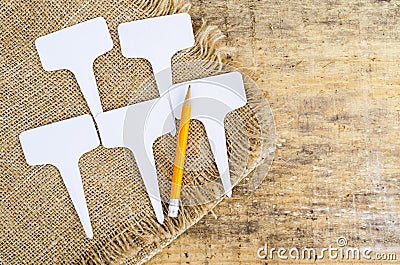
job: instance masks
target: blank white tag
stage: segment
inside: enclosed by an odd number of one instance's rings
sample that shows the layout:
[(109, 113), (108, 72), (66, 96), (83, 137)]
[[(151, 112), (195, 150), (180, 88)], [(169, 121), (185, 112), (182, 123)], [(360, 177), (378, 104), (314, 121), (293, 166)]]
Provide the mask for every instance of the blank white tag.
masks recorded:
[(121, 45), (121, 50), (124, 57), (131, 58), (145, 58), (151, 63), (160, 95), (164, 94), (172, 84), (171, 59), (174, 54), (179, 51), (193, 46), (195, 42), (190, 15), (186, 13), (180, 13), (171, 15), (157, 17), (123, 23), (118, 26), (118, 32)]
[(30, 165), (38, 165), (51, 164), (58, 168), (81, 222), (87, 237), (93, 238), (93, 233), (91, 225), (78, 164), (80, 158), (83, 154), (92, 150), (100, 145), (93, 119), (89, 114), (81, 116), (43, 126), (22, 132), (19, 137), (27, 163)]
[(239, 72), (230, 72), (232, 73), (223, 74), (186, 82), (174, 85), (169, 89), (169, 97), (171, 101), (174, 112), (174, 118), (180, 119), (182, 106), (189, 84), (191, 88), (191, 103), (192, 105), (191, 118), (196, 119), (202, 122), (205, 128), (210, 144), (213, 153), (226, 195), (230, 197), (232, 192), (225, 135), (224, 120), (228, 113), (245, 105), (247, 101), (242, 76)]
[(159, 137), (171, 131), (174, 124), (168, 100), (164, 97), (155, 99), (102, 113), (97, 116), (97, 122), (103, 146), (110, 148), (123, 147), (130, 149), (133, 153), (157, 218), (158, 222), (163, 223), (164, 219), (156, 170), (152, 147), (155, 140)]
[(95, 18), (41, 37), (35, 41), (36, 48), (38, 52), (44, 69), (48, 71), (64, 69), (70, 70), (75, 75), (81, 90), (93, 116), (96, 117), (97, 114), (102, 112), (102, 108), (95, 77), (93, 71), (93, 63), (96, 58), (112, 49), (113, 45), (105, 19), (101, 17)]
[[(131, 58), (144, 58), (148, 60), (152, 67), (160, 96), (164, 95), (172, 84), (171, 58), (176, 52), (193, 46), (195, 42), (190, 14), (184, 13), (180, 13), (166, 16), (163, 16), (123, 23), (118, 26), (118, 32), (121, 45), (121, 50), (124, 57)], [(172, 135), (176, 134), (175, 126), (170, 130)]]

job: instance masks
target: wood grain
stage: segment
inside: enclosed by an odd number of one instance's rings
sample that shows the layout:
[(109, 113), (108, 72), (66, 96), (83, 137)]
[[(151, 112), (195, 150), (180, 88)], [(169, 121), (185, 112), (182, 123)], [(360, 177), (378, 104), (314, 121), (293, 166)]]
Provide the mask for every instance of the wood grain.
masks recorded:
[[(211, 25), (217, 25), (226, 36), (225, 45), (232, 47), (230, 63), (253, 78), (264, 92), (274, 113), (278, 138), (278, 147), (275, 160), (263, 184), (253, 192), (248, 191), (244, 182), (234, 189), (232, 198), (224, 201), (211, 213), (151, 260), (148, 264), (274, 264), (283, 260), (262, 260), (257, 257), (257, 250), (266, 244), (271, 247), (299, 248), (312, 247), (319, 248), (337, 246), (336, 239), (345, 236), (349, 247), (370, 247), (374, 253), (384, 252), (397, 253), (397, 262), (388, 260), (387, 264), (397, 264), (400, 259), (400, 132), (400, 70), (400, 1), (348, 0), (314, 1), (308, 0), (298, 1), (241, 1), (237, 0), (205, 1), (193, 0), (191, 13), (197, 27), (203, 18)], [(345, 263), (349, 261), (325, 259), (318, 261), (286, 261), (287, 264)], [(360, 260), (358, 264), (366, 264), (367, 260)]]

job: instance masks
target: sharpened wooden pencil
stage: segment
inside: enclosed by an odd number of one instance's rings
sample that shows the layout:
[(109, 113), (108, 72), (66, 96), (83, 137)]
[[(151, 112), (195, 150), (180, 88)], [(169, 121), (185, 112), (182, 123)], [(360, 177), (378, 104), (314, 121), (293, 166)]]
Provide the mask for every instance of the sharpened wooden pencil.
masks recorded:
[(186, 95), (185, 100), (182, 106), (181, 116), (178, 137), (173, 173), (169, 207), (168, 216), (172, 217), (176, 217), (178, 216), (180, 196), (184, 166), (189, 130), (190, 119), (191, 113), (190, 90), (190, 86), (189, 85)]

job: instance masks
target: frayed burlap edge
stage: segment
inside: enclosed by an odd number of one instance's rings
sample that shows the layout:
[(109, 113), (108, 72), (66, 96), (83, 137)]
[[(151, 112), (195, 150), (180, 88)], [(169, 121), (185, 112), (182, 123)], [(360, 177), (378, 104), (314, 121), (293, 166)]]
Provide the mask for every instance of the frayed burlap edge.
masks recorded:
[[(133, 239), (137, 236), (146, 236), (139, 232), (134, 234), (130, 231), (117, 236), (114, 241), (104, 248), (102, 255), (98, 253), (93, 253), (89, 254), (92, 263), (98, 255), (97, 263), (104, 262), (105, 256), (113, 264), (144, 264), (170, 244), (178, 237), (204, 217), (204, 216), (224, 199), (223, 198), (204, 205), (191, 206), (190, 211), (186, 211), (182, 208), (180, 218), (176, 220), (167, 219), (162, 226), (153, 220), (149, 220), (144, 224), (135, 224), (135, 228), (142, 232), (150, 232), (152, 236), (168, 239), (155, 247), (156, 248), (139, 261), (134, 257), (140, 250), (135, 245)], [(219, 29), (214, 26), (209, 26), (203, 19), (201, 27), (197, 30), (195, 35), (196, 45), (185, 54), (197, 59), (210, 62), (206, 67), (215, 67), (221, 63), (225, 63), (230, 49), (221, 45), (221, 40), (225, 37)], [(149, 17), (156, 16), (165, 15), (182, 12), (187, 12), (190, 8), (190, 4), (185, 1), (164, 0), (160, 1), (140, 1), (139, 7), (142, 8), (144, 13)], [(265, 158), (262, 154), (265, 150), (260, 150), (264, 147), (260, 147), (257, 156), (258, 156), (242, 175), (240, 179), (232, 185), (237, 185), (239, 181), (249, 175), (258, 165), (262, 164)], [(262, 97), (261, 91), (259, 95), (249, 95), (249, 99)], [(267, 102), (264, 106), (259, 106), (259, 108), (263, 108), (267, 106)], [(179, 54), (174, 58), (179, 60)], [(87, 263), (86, 259), (83, 263)], [(264, 117), (257, 117), (261, 119)], [(254, 137), (260, 137), (259, 135)]]
[[(111, 264), (142, 264), (148, 261), (201, 219), (211, 210), (223, 200), (223, 197), (210, 203), (190, 207), (190, 211), (186, 211), (183, 206), (179, 219), (166, 219), (162, 226), (153, 220), (149, 220), (145, 223), (135, 223), (130, 231), (123, 232), (114, 238), (112, 242), (102, 248), (102, 253), (97, 252), (87, 253), (88, 260), (83, 260), (81, 264), (101, 264), (105, 261)], [(195, 33), (196, 45), (184, 54), (196, 59), (211, 62), (204, 67), (215, 67), (220, 64), (226, 62), (229, 48), (221, 46), (221, 40), (225, 37), (219, 29), (214, 26), (209, 26), (203, 19), (201, 27)], [(189, 11), (190, 5), (187, 1), (175, 0), (145, 1), (136, 1), (137, 6), (142, 9), (144, 14), (149, 17), (165, 15)], [(154, 250), (138, 261), (135, 256), (141, 249), (136, 246), (133, 240), (136, 237), (146, 237), (146, 232), (161, 239), (168, 239), (157, 245)], [(259, 165), (263, 163), (265, 156), (262, 155), (264, 151), (262, 145), (257, 153), (258, 158), (254, 159), (252, 164), (247, 166), (240, 179), (232, 185), (237, 185), (239, 181), (247, 176)], [(248, 99), (262, 97), (261, 91), (258, 95), (250, 95)], [(267, 102), (264, 106), (259, 106), (259, 108), (263, 108), (267, 106)], [(179, 61), (179, 53), (175, 59)], [(261, 119), (264, 117), (257, 117)], [(254, 137), (260, 137), (259, 135)], [(132, 232), (133, 230), (138, 232)]]
[[(71, 245), (69, 256), (74, 263), (95, 264), (142, 264), (147, 261), (190, 227), (196, 223), (224, 198), (219, 198), (208, 203), (182, 207), (179, 218), (173, 219), (167, 218), (164, 224), (160, 225), (153, 217), (151, 208), (147, 207), (145, 211), (137, 211), (136, 218), (129, 218), (112, 226), (110, 230), (100, 230), (105, 227), (98, 228), (99, 232), (105, 231), (97, 241), (76, 240), (80, 245)], [(265, 100), (259, 90), (258, 91), (253, 84), (251, 89), (246, 88), (249, 103), (242, 112), (248, 113), (244, 117), (253, 120), (257, 115), (257, 120), (251, 128), (246, 133), (245, 138), (252, 143), (252, 148), (247, 148), (248, 144), (242, 146), (234, 143), (234, 147), (241, 146), (240, 150), (230, 157), (234, 160), (242, 156), (242, 152), (248, 154), (240, 163), (240, 170), (235, 172), (235, 176), (232, 180), (234, 185), (249, 174), (262, 160), (264, 146), (261, 139), (263, 139), (261, 125), (266, 122), (262, 120), (268, 115), (262, 115), (262, 104)], [(199, 61), (203, 62), (198, 69), (203, 72), (203, 77), (208, 75), (221, 73), (222, 63), (226, 61), (227, 55), (227, 49), (220, 44), (224, 36), (216, 27), (210, 27), (204, 22), (196, 31), (196, 45), (192, 48), (178, 53), (173, 60), (174, 65), (189, 60)], [(187, 12), (191, 5), (185, 1), (178, 0), (144, 1), (133, 2), (130, 8), (134, 8), (135, 12), (131, 13), (136, 19), (165, 15), (182, 12)], [(99, 160), (96, 151), (111, 161), (116, 158), (115, 154), (123, 154), (121, 149), (109, 150), (100, 147), (82, 160), (82, 170), (87, 171), (84, 175), (91, 176), (97, 167), (91, 167)], [(44, 263), (52, 263), (63, 260), (64, 256), (58, 256), (58, 259), (52, 259), (49, 252), (39, 257), (45, 258)], [(53, 85), (57, 85), (66, 80), (65, 78), (58, 78)], [(140, 62), (136, 65), (131, 65), (142, 70), (144, 63)], [(25, 250), (17, 245), (13, 254)], [(63, 10), (65, 5), (61, 4), (52, 10)], [(114, 102), (108, 102), (111, 108), (120, 107)], [(58, 241), (47, 241), (45, 246), (56, 244)], [(82, 17), (88, 18), (94, 13), (93, 8), (91, 12)], [(108, 10), (96, 10), (97, 16)], [(67, 250), (65, 244), (60, 244), (61, 250)], [(19, 259), (23, 263), (38, 259), (27, 260)], [(185, 75), (183, 78), (193, 79), (193, 77)], [(71, 20), (70, 25), (79, 22)], [(139, 96), (139, 102), (146, 99)], [(100, 78), (99, 83), (107, 80)], [(121, 161), (122, 156), (118, 156), (118, 161)], [(19, 96), (13, 99), (18, 102)], [(44, 12), (39, 7), (38, 12)], [(238, 163), (232, 160), (232, 165)], [(55, 25), (53, 30), (60, 27)], [(135, 183), (136, 187), (143, 187)], [(26, 241), (35, 239), (31, 237)], [(204, 194), (199, 194), (200, 199)], [(47, 118), (44, 122), (50, 122)], [(135, 16), (136, 12), (141, 15)], [(14, 256), (16, 262), (18, 257)], [(106, 59), (103, 56), (100, 60)], [(124, 204), (125, 200), (119, 203)], [(164, 160), (160, 158), (158, 162)], [(208, 180), (203, 178), (203, 182)], [(16, 80), (25, 80), (21, 78)], [(192, 73), (196, 71), (188, 71)]]

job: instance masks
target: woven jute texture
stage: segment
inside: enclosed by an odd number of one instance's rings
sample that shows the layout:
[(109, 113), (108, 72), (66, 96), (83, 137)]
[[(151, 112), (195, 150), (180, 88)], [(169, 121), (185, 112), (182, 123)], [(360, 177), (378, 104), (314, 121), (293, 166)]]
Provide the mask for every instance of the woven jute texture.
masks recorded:
[[(64, 70), (44, 72), (34, 45), (36, 38), (101, 15), (106, 19), (115, 47), (94, 62), (94, 70), (104, 111), (159, 97), (149, 63), (142, 59), (127, 59), (121, 55), (117, 33), (118, 24), (139, 19), (188, 11), (190, 7), (187, 2), (169, 0), (151, 1), (1, 1), (0, 26), (1, 75), (0, 104), (1, 139), (0, 214), (0, 264), (141, 264), (150, 258), (196, 222), (223, 199), (220, 181), (203, 125), (195, 120), (191, 124), (184, 178), (183, 203), (179, 218), (171, 219), (167, 217), (163, 225), (157, 222), (133, 156), (129, 151), (123, 148), (108, 149), (101, 146), (83, 156), (79, 163), (84, 189), (94, 233), (92, 241), (86, 237), (58, 170), (53, 165), (30, 166), (26, 163), (18, 137), (23, 131), (81, 115), (90, 113), (74, 77), (71, 72)], [(225, 121), (225, 125), (232, 181), (235, 185), (260, 165), (269, 165), (272, 158), (274, 143), (273, 119), (263, 95), (252, 81), (244, 76), (248, 103), (243, 107), (229, 114)], [(218, 44), (223, 35), (215, 28), (204, 24), (196, 30), (196, 45), (175, 55), (173, 59), (173, 72), (174, 82), (180, 82), (222, 73), (234, 70), (221, 64), (225, 57), (224, 49)], [(165, 135), (154, 143), (154, 153), (163, 201), (167, 201), (176, 143), (176, 137)], [(168, 205), (164, 203), (164, 214)]]

